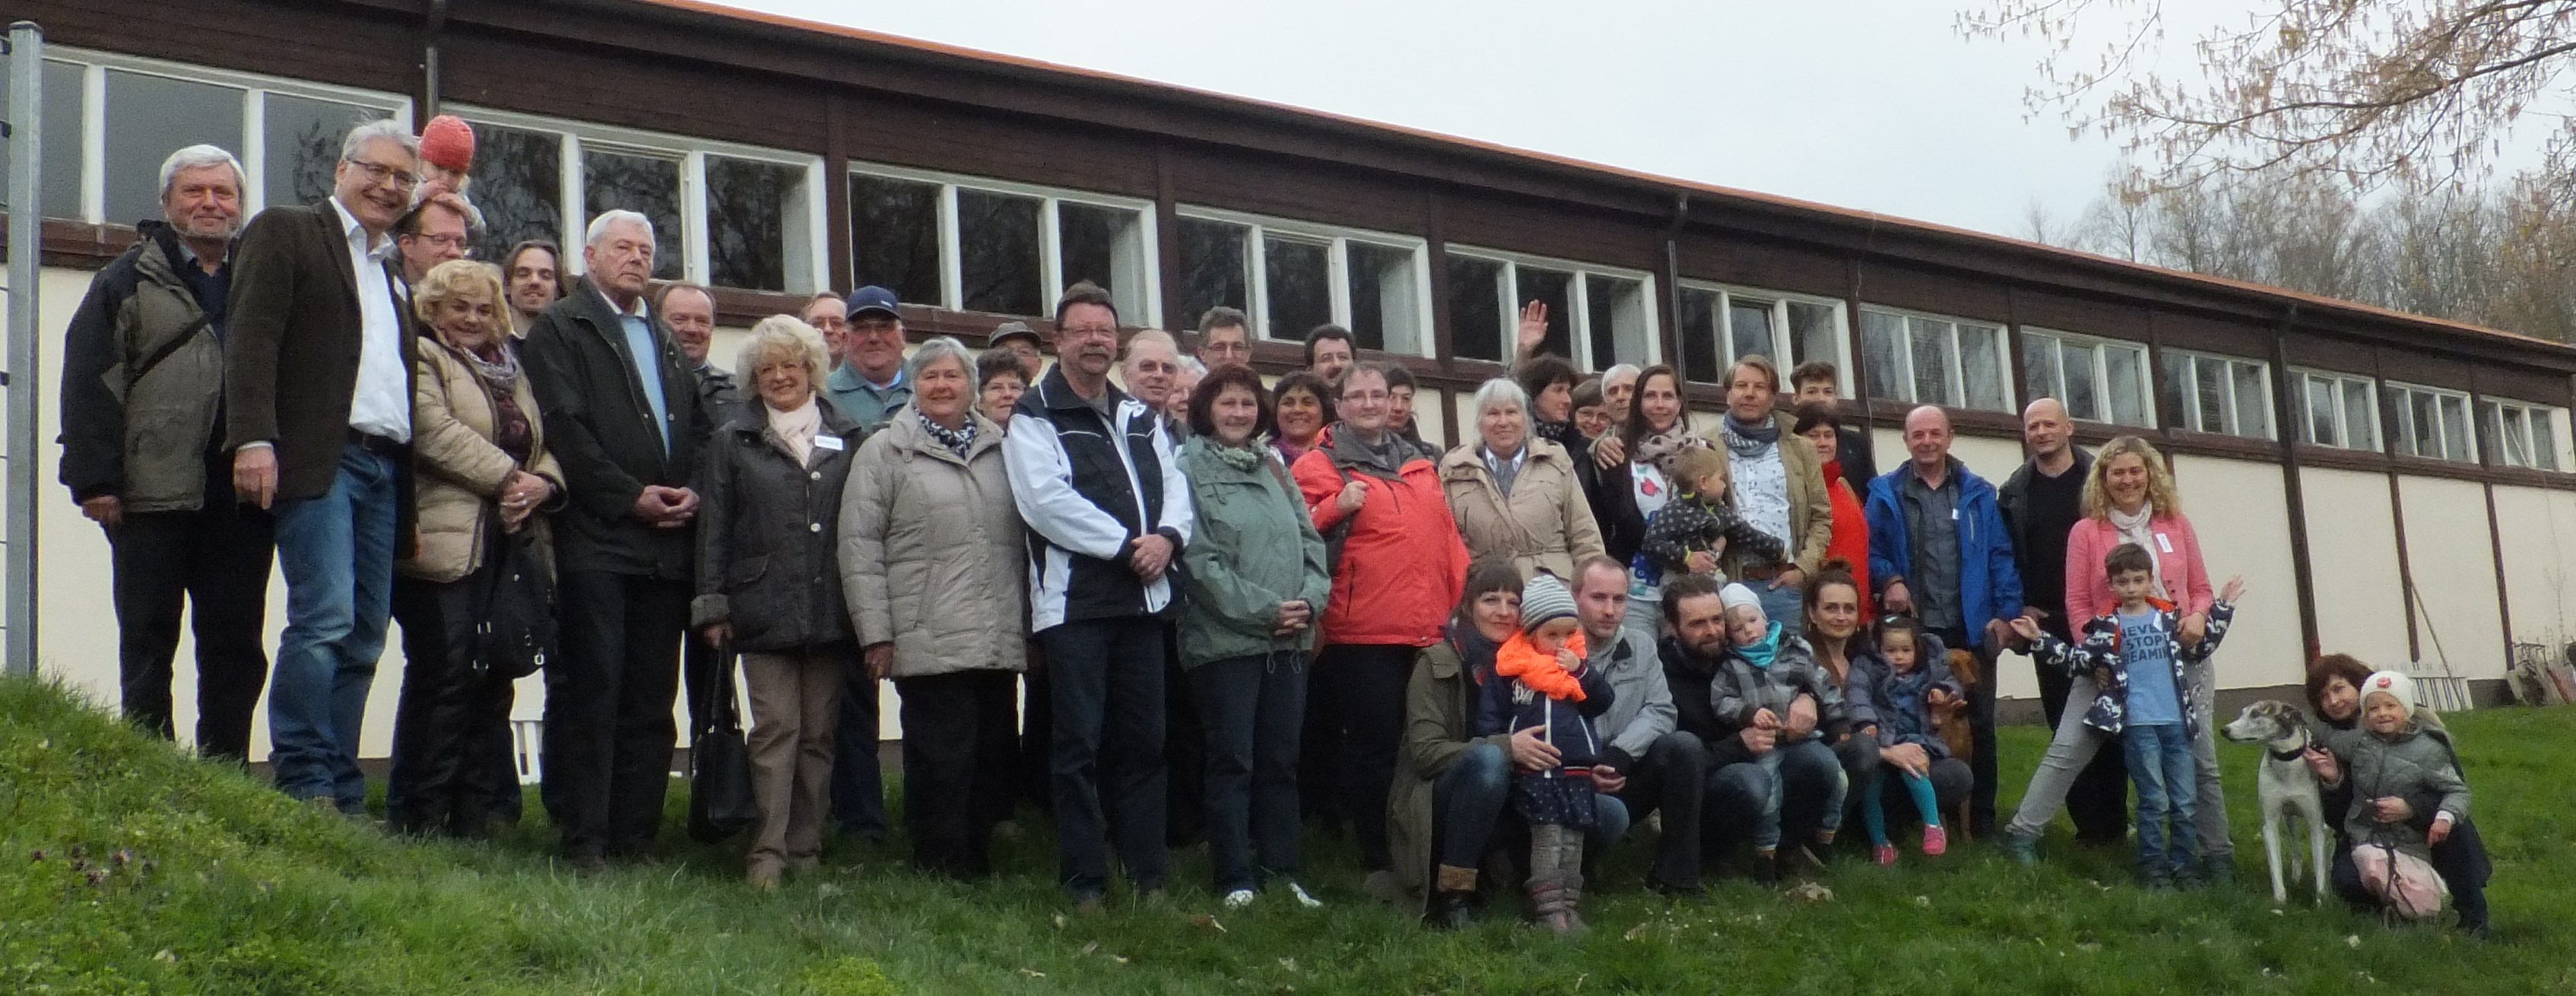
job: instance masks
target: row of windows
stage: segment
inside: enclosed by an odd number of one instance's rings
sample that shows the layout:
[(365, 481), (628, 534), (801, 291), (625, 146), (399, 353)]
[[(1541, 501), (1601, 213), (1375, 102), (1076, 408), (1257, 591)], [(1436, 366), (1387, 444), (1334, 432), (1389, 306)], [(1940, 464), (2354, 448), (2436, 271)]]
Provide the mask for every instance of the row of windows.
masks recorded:
[[(473, 108), (455, 109), (477, 128), (473, 195), (487, 222), (489, 253), (531, 237), (573, 242), (595, 214), (614, 208), (639, 210), (656, 223), (657, 276), (745, 289), (802, 293), (842, 284), (828, 273), (821, 157)], [(157, 215), (157, 167), (170, 148), (201, 141), (240, 151), (248, 176), (246, 210), (327, 197), (343, 133), (366, 119), (411, 119), (409, 100), (388, 95), (76, 50), (59, 50), (45, 63), (42, 190), (49, 215), (109, 223)], [(904, 300), (955, 310), (1036, 316), (1077, 280), (1103, 285), (1137, 325), (1164, 326), (1155, 211), (1149, 201), (885, 166), (855, 165), (848, 179), (854, 263), (847, 283), (887, 285)], [(2153, 377), (2147, 345), (2034, 327), (2018, 330), (2023, 379), (2016, 393), (2006, 329), (1999, 324), (1862, 304), (1857, 318), (1870, 398), (2010, 414), (2024, 398), (2056, 397), (2078, 421), (2154, 429), (2159, 401), (2190, 431), (2276, 439), (2268, 363), (2168, 348)], [(1361, 347), (1408, 355), (1433, 355), (1430, 253), (1424, 238), (1183, 206), (1178, 212), (1180, 324), (1219, 304), (1245, 309), (1259, 338), (1293, 342), (1325, 322), (1348, 327)], [(1649, 273), (1468, 246), (1443, 247), (1454, 355), (1499, 362), (1511, 357), (1524, 304), (1546, 304), (1546, 348), (1587, 369), (1662, 361), (1655, 280)], [(2381, 451), (2381, 404), (2391, 413), (2387, 451), (2444, 460), (2519, 467), (2572, 470), (2565, 409), (2499, 400), (2473, 401), (2464, 393), (2314, 370), (2288, 372), (2300, 439), (2319, 446)], [(1684, 376), (1712, 384), (1735, 359), (1759, 352), (1786, 368), (1819, 358), (1836, 364), (1846, 395), (1854, 389), (1846, 302), (1832, 298), (1685, 281), (1675, 290)]]

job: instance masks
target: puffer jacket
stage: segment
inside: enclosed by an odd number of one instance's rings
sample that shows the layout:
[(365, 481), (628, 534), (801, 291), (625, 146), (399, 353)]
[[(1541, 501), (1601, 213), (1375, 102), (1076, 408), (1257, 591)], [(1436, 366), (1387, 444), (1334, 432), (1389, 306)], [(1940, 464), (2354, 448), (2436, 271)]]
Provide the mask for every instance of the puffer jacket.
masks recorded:
[(495, 443), (495, 404), (491, 389), (462, 354), (432, 336), (418, 344), (415, 368), (414, 449), (417, 547), (414, 555), (396, 566), (406, 576), (439, 583), (455, 582), (481, 569), (486, 552), (486, 521), (497, 512), (495, 503), (513, 473), (524, 469), (555, 484), (554, 498), (527, 521), (540, 563), (552, 568), (548, 512), (562, 508), (568, 499), (559, 464), (546, 448), (543, 421), (527, 376), (521, 375), (512, 394), (522, 415), (529, 420), (532, 437), (531, 458), (521, 465)]
[[(2112, 613), (2093, 618), (2083, 625), (2073, 645), (2045, 633), (2031, 652), (2036, 663), (2073, 675), (2096, 674), (2098, 693), (2084, 715), (2085, 725), (2117, 737), (2125, 726), (2128, 676), (2124, 656), (2121, 626), (2116, 609)], [(2203, 641), (2188, 647), (2179, 638), (2181, 613), (2173, 603), (2150, 598), (2157, 613), (2157, 623), (2170, 640), (2172, 679), (2184, 715), (2186, 734), (2195, 737), (2208, 720), (2195, 703), (2190, 666), (2204, 664), (2215, 651), (2232, 623), (2233, 605), (2223, 601), (2211, 603)]]
[(1320, 610), (1327, 602), (1331, 585), (1324, 543), (1306, 514), (1304, 500), (1269, 446), (1227, 447), (1205, 437), (1192, 437), (1184, 444), (1180, 458), (1198, 517), (1193, 542), (1182, 552), (1180, 564), (1184, 594), (1178, 628), (1181, 666), (1189, 668), (1220, 660), (1313, 649), (1315, 626), (1286, 639), (1272, 634), (1281, 604), (1299, 599)]
[(1566, 450), (1552, 442), (1534, 437), (1525, 442), (1526, 455), (1508, 497), (1500, 490), (1482, 458), (1482, 442), (1464, 445), (1448, 452), (1439, 462), (1439, 476), (1460, 535), (1472, 557), (1510, 558), (1525, 580), (1541, 570), (1571, 583), (1576, 562), (1605, 553), (1600, 531)]
[(2342, 789), (2348, 786), (2351, 800), (2342, 823), (2343, 831), (2356, 846), (2388, 845), (2429, 861), (2428, 821), (2420, 826), (2413, 822), (2382, 823), (2377, 820), (2370, 801), (2386, 796), (2409, 797), (2428, 793), (2440, 796), (2434, 810), (2451, 814), (2456, 825), (2469, 817), (2470, 790), (2457, 769), (2448, 744), (2426, 733), (2418, 723), (2412, 722), (2392, 739), (2365, 732), (2349, 741), (2351, 753), (2342, 783), (2327, 788)]
[(817, 394), (822, 423), (807, 461), (800, 465), (768, 425), (766, 406), (756, 407), (722, 428), (710, 440), (704, 455), (706, 485), (698, 514), (697, 595), (691, 606), (691, 629), (729, 623), (735, 650), (790, 651), (849, 644), (855, 637), (843, 595), (836, 545), (844, 488), (863, 436), (861, 428)]
[(1876, 741), (1883, 747), (1909, 743), (1922, 747), (1933, 760), (1951, 756), (1948, 746), (1934, 731), (1926, 698), (1935, 687), (1964, 700), (1964, 689), (1955, 679), (1938, 638), (1927, 635), (1920, 640), (1917, 651), (1918, 666), (1909, 673), (1898, 675), (1891, 664), (1873, 650), (1853, 656), (1844, 692), (1851, 723), (1854, 727), (1877, 726)]
[(971, 411), (977, 433), (964, 459), (936, 440), (908, 410), (890, 419), (861, 446), (841, 500), (838, 572), (860, 646), (894, 644), (893, 678), (921, 677), (970, 670), (1023, 671), (1026, 664), (1021, 625), (1025, 617), (1024, 538), (1002, 452), (1003, 428)]
[[(1350, 524), (1336, 563), (1321, 632), (1322, 644), (1429, 646), (1438, 639), (1463, 590), (1468, 557), (1433, 464), (1398, 441), (1400, 466), (1383, 466), (1338, 423), (1326, 429), (1316, 446), (1298, 459), (1292, 470), (1317, 531), (1329, 538), (1348, 520)], [(1342, 512), (1337, 499), (1346, 483), (1356, 477), (1369, 483), (1362, 506), (1353, 513)]]
[(1801, 694), (1814, 697), (1817, 703), (1817, 729), (1829, 742), (1840, 740), (1847, 731), (1849, 715), (1844, 698), (1801, 637), (1783, 631), (1779, 623), (1773, 621), (1770, 635), (1779, 645), (1769, 666), (1758, 668), (1732, 647), (1720, 658), (1709, 685), (1709, 702), (1718, 722), (1731, 734), (1752, 723), (1758, 711), (1766, 709), (1785, 720), (1790, 703)]

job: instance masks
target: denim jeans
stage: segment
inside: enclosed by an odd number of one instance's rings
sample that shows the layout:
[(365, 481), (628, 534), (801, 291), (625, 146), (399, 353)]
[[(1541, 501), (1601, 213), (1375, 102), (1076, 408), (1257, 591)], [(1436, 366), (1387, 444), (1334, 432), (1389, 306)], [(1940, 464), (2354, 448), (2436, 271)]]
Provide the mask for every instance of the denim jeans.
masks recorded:
[(879, 683), (868, 673), (862, 657), (853, 654), (845, 664), (843, 693), (838, 708), (830, 797), (832, 822), (840, 832), (878, 842), (888, 834), (882, 771)]
[(366, 703), (386, 637), (390, 614), (397, 512), (397, 468), (393, 459), (353, 445), (343, 449), (336, 479), (324, 496), (278, 502), (274, 527), (278, 559), (288, 590), (287, 622), (280, 640), (270, 691), (271, 763), (277, 786), (293, 799), (330, 798), (343, 813), (360, 813), (365, 807), (365, 779), (356, 762)]
[(2088, 673), (2071, 678), (2065, 707), (2053, 735), (2006, 830), (2023, 838), (2038, 839), (2064, 806), (2071, 788), (2091, 766), (2092, 759), (2111, 743), (2111, 736), (2086, 724), (2084, 718), (2099, 691), (2094, 678)]
[(1204, 780), (1205, 830), (1215, 888), (1219, 892), (1257, 888), (1273, 876), (1293, 878), (1300, 868), (1300, 820), (1297, 775), (1307, 682), (1304, 654), (1291, 650), (1206, 662), (1186, 672), (1204, 734)]
[(1768, 810), (1775, 819), (1768, 821), (1776, 838), (1776, 811), (1769, 808), (1776, 779), (1768, 768), (1753, 762), (1737, 762), (1707, 771), (1700, 818), (1703, 855), (1721, 853), (1737, 840), (1754, 837), (1765, 822), (1764, 815)]
[(1763, 850), (1775, 849), (1780, 844), (1783, 819), (1793, 802), (1802, 813), (1813, 814), (1818, 832), (1831, 832), (1839, 829), (1848, 789), (1847, 777), (1834, 751), (1819, 738), (1811, 738), (1800, 742), (1781, 746), (1761, 756), (1754, 763), (1772, 776), (1762, 805), (1760, 822), (1754, 827), (1754, 845)]
[(2193, 865), (2197, 833), (2194, 822), (2196, 767), (2190, 736), (2182, 724), (2127, 725), (2120, 736), (2124, 756), (2136, 788), (2138, 800), (2137, 832), (2139, 869), (2148, 876), (2187, 870)]
[(1792, 633), (1802, 632), (1805, 623), (1802, 585), (1782, 585), (1774, 588), (1771, 581), (1752, 580), (1743, 582), (1754, 591), (1767, 618), (1781, 623), (1786, 631)]
[[(1434, 780), (1435, 852), (1439, 864), (1476, 869), (1507, 813), (1511, 770), (1505, 750), (1485, 743), (1470, 748)], [(1595, 794), (1596, 821), (1587, 834), (1587, 848), (1599, 852), (1622, 837), (1630, 826), (1629, 810), (1615, 796)]]
[(1156, 619), (1139, 617), (1066, 622), (1037, 634), (1046, 651), (1054, 724), (1051, 758), (1061, 883), (1077, 899), (1097, 898), (1106, 892), (1108, 868), (1105, 844), (1113, 839), (1126, 875), (1139, 892), (1162, 888), (1168, 865), (1167, 841), (1163, 627)]

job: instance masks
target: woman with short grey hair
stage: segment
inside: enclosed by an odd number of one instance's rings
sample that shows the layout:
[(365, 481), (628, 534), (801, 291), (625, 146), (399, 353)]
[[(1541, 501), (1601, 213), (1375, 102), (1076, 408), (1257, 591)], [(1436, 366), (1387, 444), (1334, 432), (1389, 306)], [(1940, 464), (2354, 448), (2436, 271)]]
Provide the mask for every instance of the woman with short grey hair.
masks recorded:
[[(755, 390), (760, 403), (716, 430), (704, 454), (705, 487), (698, 516), (698, 584), (690, 622), (714, 644), (738, 649), (754, 722), (748, 738), (757, 810), (746, 875), (755, 888), (774, 888), (785, 871), (806, 871), (818, 866), (822, 826), (828, 810), (835, 729), (845, 668), (858, 649), (843, 598), (834, 542), (846, 481), (864, 431), (819, 394), (829, 356), (819, 332), (794, 316), (774, 315), (756, 325), (740, 353), (737, 371)], [(692, 715), (705, 715), (710, 703), (692, 703)], [(712, 694), (729, 694), (730, 682), (717, 682)]]
[(1602, 537), (1590, 505), (1582, 492), (1573, 458), (1561, 445), (1531, 434), (1527, 393), (1511, 379), (1497, 378), (1484, 383), (1475, 394), (1473, 406), (1477, 438), (1450, 451), (1439, 464), (1442, 487), (1471, 557), (1510, 559), (1525, 579), (1541, 570), (1571, 582), (1575, 564), (1588, 557), (1604, 555)]

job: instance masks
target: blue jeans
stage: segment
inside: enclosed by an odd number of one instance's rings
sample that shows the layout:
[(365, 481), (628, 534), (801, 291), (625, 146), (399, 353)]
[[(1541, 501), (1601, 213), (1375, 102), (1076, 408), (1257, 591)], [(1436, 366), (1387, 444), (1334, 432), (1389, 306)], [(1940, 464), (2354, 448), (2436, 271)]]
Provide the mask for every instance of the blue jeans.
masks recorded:
[[(1505, 750), (1489, 744), (1480, 744), (1470, 748), (1434, 780), (1434, 806), (1436, 817), (1435, 853), (1439, 864), (1469, 868), (1479, 868), (1490, 839), (1506, 814), (1512, 769)], [(1587, 849), (1601, 851), (1624, 836), (1632, 820), (1626, 806), (1614, 796), (1595, 794), (1596, 823), (1587, 833)]]
[(2137, 791), (2138, 864), (2142, 873), (2151, 876), (2181, 872), (2193, 865), (2196, 836), (2195, 822), (2196, 766), (2192, 741), (2183, 724), (2127, 725), (2120, 736), (2124, 756)]
[(288, 590), (287, 622), (278, 649), (270, 690), (271, 763), (278, 788), (296, 799), (330, 798), (343, 813), (363, 812), (366, 781), (356, 762), (361, 730), (372, 680), (385, 643), (390, 613), (397, 511), (397, 467), (392, 459), (351, 445), (344, 449), (333, 486), (321, 497), (278, 502), (275, 532), (278, 559)]
[(1298, 761), (1307, 687), (1306, 661), (1300, 652), (1288, 650), (1265, 655), (1231, 658), (1204, 663), (1185, 673), (1197, 703), (1204, 733), (1206, 832), (1211, 867), (1217, 892), (1256, 888), (1272, 877), (1294, 878), (1300, 867), (1300, 821), (1298, 789)]
[(1815, 814), (1818, 831), (1828, 833), (1839, 829), (1848, 789), (1847, 777), (1834, 751), (1818, 737), (1796, 743), (1782, 745), (1756, 759), (1755, 765), (1771, 775), (1761, 811), (1761, 818), (1752, 831), (1756, 848), (1772, 850), (1780, 844), (1782, 819), (1794, 787), (1800, 811)]
[(1767, 618), (1781, 623), (1786, 631), (1792, 633), (1802, 632), (1805, 625), (1803, 610), (1803, 585), (1784, 585), (1772, 588), (1770, 581), (1751, 580), (1744, 583), (1754, 591)]
[[(1758, 836), (1763, 825), (1770, 825), (1775, 842), (1777, 827), (1773, 788), (1777, 780), (1770, 768), (1756, 762), (1737, 762), (1706, 772), (1700, 824), (1704, 854), (1720, 853), (1736, 840)], [(1764, 820), (1766, 812), (1772, 817)]]

